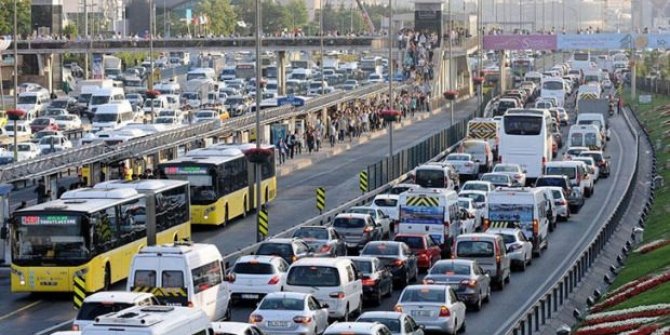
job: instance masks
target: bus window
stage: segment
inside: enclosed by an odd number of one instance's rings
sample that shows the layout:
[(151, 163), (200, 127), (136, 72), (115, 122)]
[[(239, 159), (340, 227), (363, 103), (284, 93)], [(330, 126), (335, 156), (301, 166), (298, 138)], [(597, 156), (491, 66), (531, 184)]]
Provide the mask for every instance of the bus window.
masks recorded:
[(507, 115), (504, 119), (504, 127), (506, 135), (540, 135), (542, 130), (542, 118), (538, 117), (531, 116), (515, 115)]

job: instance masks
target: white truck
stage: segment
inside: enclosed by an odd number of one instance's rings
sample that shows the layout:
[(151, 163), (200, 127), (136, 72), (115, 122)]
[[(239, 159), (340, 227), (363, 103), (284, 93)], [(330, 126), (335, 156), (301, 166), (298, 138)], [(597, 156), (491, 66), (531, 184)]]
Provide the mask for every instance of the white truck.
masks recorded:
[(399, 209), (399, 222), (397, 232), (400, 233), (423, 234), (429, 234), (434, 241), (441, 246), (443, 257), (448, 257), (451, 251), (451, 247), (461, 229), (460, 224), (458, 201), (458, 195), (454, 190), (440, 189), (415, 188), (400, 194), (398, 203)]
[(114, 56), (108, 55), (103, 55), (103, 66), (105, 78), (114, 80), (118, 80), (122, 74), (122, 62), (120, 58)]

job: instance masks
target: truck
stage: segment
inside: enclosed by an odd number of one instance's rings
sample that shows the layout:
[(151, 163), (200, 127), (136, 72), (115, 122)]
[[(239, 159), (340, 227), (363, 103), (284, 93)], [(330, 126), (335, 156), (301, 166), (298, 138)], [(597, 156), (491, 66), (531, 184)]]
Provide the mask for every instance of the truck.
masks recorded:
[(576, 110), (578, 114), (591, 113), (602, 114), (606, 123), (609, 116), (609, 112), (610, 100), (606, 98), (584, 99), (579, 99), (577, 102), (577, 110)]
[(323, 58), (323, 68), (326, 69), (331, 69), (336, 70), (340, 67), (340, 62), (337, 56), (331, 56), (325, 55)]
[(454, 190), (443, 189), (423, 188), (419, 187), (400, 194), (398, 202), (399, 210), (399, 220), (397, 233), (410, 233), (429, 234), (435, 243), (441, 246), (443, 257), (449, 257), (453, 243), (461, 229), (460, 224), (461, 218), (458, 203), (458, 195)]
[(122, 67), (122, 62), (120, 58), (114, 56), (108, 55), (103, 55), (103, 60), (104, 78), (109, 79), (115, 80), (119, 79), (123, 72)]
[(182, 94), (182, 102), (194, 108), (199, 108), (208, 95), (209, 92), (217, 91), (217, 86), (213, 80), (209, 79), (192, 79), (186, 82), (186, 88)]

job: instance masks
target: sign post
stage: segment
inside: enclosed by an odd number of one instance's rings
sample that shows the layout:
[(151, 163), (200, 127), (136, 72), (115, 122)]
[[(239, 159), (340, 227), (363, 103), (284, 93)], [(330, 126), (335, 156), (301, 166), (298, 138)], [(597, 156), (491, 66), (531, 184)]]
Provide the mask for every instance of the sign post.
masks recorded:
[(318, 211), (319, 209), (320, 214), (322, 214), (324, 209), (325, 209), (325, 203), (326, 191), (324, 187), (318, 187), (316, 190), (316, 207)]

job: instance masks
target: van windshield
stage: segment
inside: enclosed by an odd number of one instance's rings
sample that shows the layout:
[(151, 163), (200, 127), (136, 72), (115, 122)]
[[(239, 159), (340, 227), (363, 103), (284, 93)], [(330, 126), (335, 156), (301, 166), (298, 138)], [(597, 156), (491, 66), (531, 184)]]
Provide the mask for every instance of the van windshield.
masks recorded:
[(460, 241), (457, 245), (457, 252), (458, 257), (494, 257), (494, 249), (493, 244), (489, 241)]
[(365, 220), (361, 218), (353, 218), (339, 217), (334, 220), (333, 227), (340, 228), (361, 228), (365, 226)]
[(545, 175), (564, 175), (568, 177), (570, 179), (574, 179), (576, 176), (576, 170), (574, 167), (570, 167), (550, 166), (551, 167), (546, 167)]
[(418, 185), (425, 188), (445, 188), (445, 175), (444, 171), (438, 170), (430, 170), (425, 169), (416, 171), (415, 182)]
[(295, 266), (290, 269), (287, 279), (287, 284), (295, 286), (320, 286), (324, 287), (329, 286), (340, 286), (340, 281), (339, 274), (336, 268), (328, 266)]
[(102, 96), (92, 96), (90, 103), (92, 105), (99, 105), (108, 103), (110, 98), (109, 96), (104, 96), (100, 95)]
[(517, 222), (532, 222), (534, 215), (534, 204), (505, 203), (503, 204), (489, 204), (488, 209), (488, 215), (490, 220), (494, 221)]
[(19, 96), (18, 100), (18, 104), (36, 104), (37, 98), (36, 96)]
[(118, 115), (116, 114), (98, 114), (96, 113), (93, 118), (93, 122), (116, 122), (118, 118)]
[(126, 303), (117, 303), (95, 302), (89, 303), (84, 303), (76, 316), (76, 320), (87, 320), (85, 321), (93, 320), (98, 316), (114, 312), (117, 312), (122, 310), (133, 306), (132, 304)]
[(597, 144), (597, 137), (596, 133), (586, 133), (585, 136), (584, 141), (584, 145), (587, 146), (596, 146)]
[(572, 133), (570, 139), (570, 144), (574, 146), (580, 146), (582, 145), (583, 137), (581, 133)]
[(381, 207), (396, 207), (397, 205), (397, 200), (395, 199), (375, 199), (374, 202), (375, 205)]

